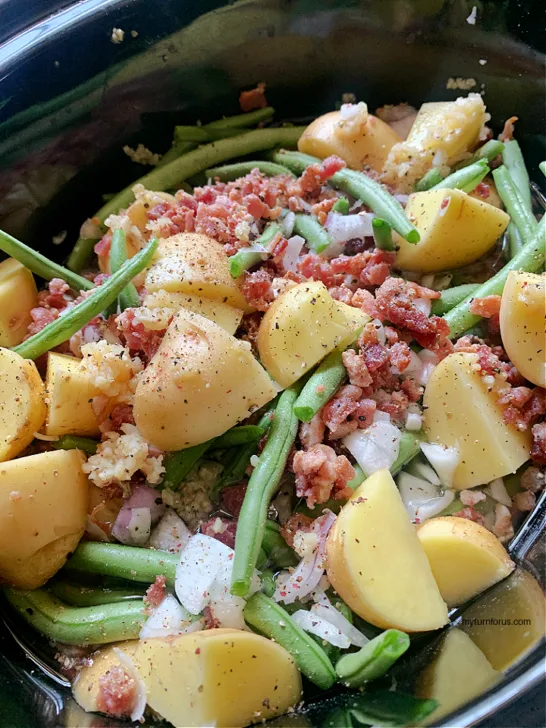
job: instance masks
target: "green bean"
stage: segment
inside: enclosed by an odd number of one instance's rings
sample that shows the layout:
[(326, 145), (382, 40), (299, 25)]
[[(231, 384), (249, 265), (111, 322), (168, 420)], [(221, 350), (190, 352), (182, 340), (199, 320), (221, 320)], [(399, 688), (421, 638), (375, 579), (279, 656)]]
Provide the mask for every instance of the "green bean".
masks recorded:
[(513, 220), (511, 220), (508, 225), (507, 232), (508, 232), (509, 252), (509, 258), (514, 257), (522, 248), (524, 244), (523, 239), (518, 229)]
[(137, 638), (146, 619), (144, 612), (144, 604), (142, 599), (90, 607), (70, 607), (41, 589), (23, 592), (8, 588), (3, 591), (9, 602), (26, 621), (51, 640), (58, 642), (77, 645), (102, 644)]
[(330, 660), (322, 648), (307, 634), (293, 622), (289, 614), (279, 605), (262, 593), (257, 592), (247, 601), (244, 611), (245, 621), (255, 630), (278, 643), (290, 653), (301, 673), (317, 686), (325, 690), (331, 687), (336, 679), (335, 671)]
[(180, 484), (211, 447), (213, 441), (208, 441), (182, 450), (169, 452), (165, 457), (163, 463), (165, 470), (160, 486), (161, 489), (167, 488), (172, 490), (177, 489)]
[(332, 207), (332, 211), (345, 215), (349, 212), (350, 208), (350, 204), (347, 198), (342, 196), (338, 198), (338, 199)]
[(538, 225), (537, 231), (531, 239), (506, 265), (491, 278), (479, 286), (474, 293), (467, 297), (444, 316), (450, 327), (450, 338), (456, 338), (480, 321), (480, 317), (471, 313), (469, 307), (474, 297), (480, 298), (492, 295), (502, 295), (507, 276), (512, 271), (536, 272), (544, 265), (546, 250), (546, 216), (544, 216)]
[(222, 182), (226, 182), (238, 179), (250, 173), (252, 170), (257, 168), (261, 173), (267, 176), (286, 175), (293, 177), (293, 173), (287, 168), (272, 162), (260, 160), (236, 163), (215, 167), (205, 170), (205, 175), (209, 178), (218, 179)]
[(338, 678), (346, 686), (352, 688), (362, 687), (366, 682), (379, 678), (406, 652), (410, 645), (410, 640), (407, 634), (395, 629), (389, 629), (376, 637), (355, 653), (346, 654), (340, 658), (335, 667)]
[(259, 425), (244, 425), (234, 427), (218, 437), (214, 441), (214, 447), (218, 449), (227, 448), (258, 441), (263, 435), (265, 430)]
[(489, 162), (493, 161), (498, 156), (502, 153), (505, 147), (504, 143), (498, 140), (492, 139), (482, 145), (471, 157), (457, 165), (456, 169), (460, 169), (471, 165), (482, 160)]
[(438, 316), (442, 316), (452, 309), (467, 297), (475, 292), (479, 286), (479, 284), (462, 284), (442, 291), (440, 298), (432, 301), (431, 314)]
[[(130, 205), (134, 199), (132, 188), (138, 183), (143, 185), (145, 189), (155, 191), (175, 188), (188, 178), (214, 165), (235, 157), (243, 156), (280, 145), (295, 146), (304, 129), (303, 127), (289, 127), (285, 128), (268, 128), (252, 130), (240, 135), (208, 144), (191, 151), (184, 155), (161, 167), (157, 167), (127, 187), (101, 208), (95, 216), (102, 225), (107, 217)], [(84, 246), (81, 237), (77, 242), (75, 248), (68, 261), (68, 266), (71, 270), (80, 269), (93, 250), (91, 245)]]
[[(230, 273), (233, 278), (238, 278), (245, 271), (261, 262), (264, 256), (268, 256), (268, 252), (263, 252), (248, 250), (239, 250), (237, 253), (229, 258)], [(281, 227), (275, 222), (269, 223), (261, 235), (253, 241), (252, 245), (257, 246), (259, 245), (265, 248), (275, 237), (281, 233)]]
[(420, 452), (420, 443), (424, 437), (423, 431), (413, 432), (404, 430), (402, 433), (399, 445), (399, 453), (397, 458), (390, 469), (391, 474), (395, 475)]
[(35, 359), (44, 353), (67, 340), (75, 333), (114, 302), (119, 294), (132, 279), (149, 264), (157, 247), (157, 240), (153, 239), (148, 245), (123, 265), (121, 269), (101, 285), (97, 287), (81, 302), (77, 304), (51, 323), (45, 326), (42, 330), (13, 349), (24, 358)]
[(546, 161), (542, 161), (539, 165), (539, 168), (542, 173), (546, 176)]
[(316, 218), (310, 215), (301, 213), (295, 213), (294, 232), (304, 238), (309, 248), (318, 254), (325, 250), (331, 242), (330, 236), (325, 229)]
[[(126, 236), (124, 231), (120, 229), (116, 229), (113, 233), (110, 251), (110, 264), (111, 272), (116, 274), (127, 261), (127, 255)], [(128, 308), (135, 308), (140, 306), (140, 298), (134, 285), (131, 281), (119, 294), (118, 298), (120, 310), (123, 311)]]
[(138, 582), (150, 584), (154, 581), (156, 576), (161, 575), (166, 576), (166, 583), (170, 586), (174, 585), (175, 574), (178, 561), (178, 555), (157, 550), (153, 550), (108, 543), (81, 542), (67, 562), (64, 568), (68, 571), (98, 574), (116, 577)]
[(145, 590), (133, 589), (117, 589), (94, 587), (64, 581), (52, 580), (47, 585), (52, 594), (60, 600), (71, 606), (78, 607), (89, 607), (128, 601), (129, 600), (143, 599), (145, 595)]
[(306, 383), (296, 401), (294, 405), (294, 413), (301, 422), (309, 422), (318, 411), (330, 400), (346, 377), (347, 373), (342, 358), (344, 349), (336, 348), (324, 359)]
[(262, 544), (262, 547), (273, 564), (279, 568), (288, 568), (296, 565), (299, 560), (292, 548), (287, 544), (280, 532), (280, 527), (275, 521), (267, 520), (265, 526)]
[(177, 125), (174, 131), (174, 144), (185, 142), (207, 143), (221, 139), (233, 137), (242, 133), (240, 129), (236, 128), (228, 129), (209, 129), (203, 126)]
[[(418, 243), (420, 238), (419, 233), (412, 223), (408, 220), (401, 205), (389, 193), (383, 186), (364, 174), (352, 170), (344, 169), (335, 174), (329, 181), (332, 186), (345, 192), (370, 207), (375, 214), (388, 222), (394, 230), (411, 243)], [(322, 161), (312, 156), (294, 152), (279, 151), (271, 155), (273, 161), (283, 164), (297, 174), (301, 174), (307, 166), (318, 163)]]
[(276, 579), (274, 573), (271, 569), (266, 569), (261, 572), (260, 576), (261, 582), (261, 589), (266, 596), (272, 597), (275, 592), (276, 588)]
[(469, 193), (475, 189), (489, 172), (490, 170), (486, 160), (480, 160), (480, 161), (456, 171), (449, 175), (437, 184), (430, 188), (431, 190), (448, 189), (458, 189), (464, 192)]
[(268, 120), (272, 118), (275, 112), (273, 107), (269, 106), (264, 108), (216, 120), (205, 125), (206, 129), (222, 129), (237, 128), (241, 129), (246, 127), (250, 127)]
[(293, 407), (303, 383), (301, 379), (283, 392), (276, 408), (268, 439), (249, 480), (245, 496), (238, 520), (232, 577), (231, 592), (238, 596), (246, 596), (249, 590), (259, 549), (262, 543), (269, 502), (276, 491), (285, 468), (288, 456), (297, 434), (298, 421), (293, 412)]
[(372, 224), (375, 247), (382, 250), (389, 251), (395, 251), (396, 247), (393, 241), (392, 234), (392, 227), (383, 219), (377, 217), (372, 219)]
[(355, 475), (347, 484), (352, 490), (356, 490), (364, 481), (366, 479), (366, 475), (362, 469), (358, 464), (354, 464), (353, 467), (355, 471)]
[(267, 552), (263, 548), (259, 548), (258, 557), (256, 563), (256, 568), (260, 571), (266, 566), (269, 560)]
[(438, 184), (441, 183), (444, 178), (440, 172), (437, 168), (432, 168), (415, 184), (414, 189), (416, 192), (427, 191), (429, 190)]
[(90, 290), (94, 286), (93, 282), (62, 266), (55, 263), (44, 256), (0, 229), (0, 249), (8, 255), (21, 263), (33, 273), (48, 281), (54, 278), (62, 278), (73, 290), (78, 291)]
[(530, 186), (530, 180), (520, 146), (516, 140), (510, 140), (505, 143), (502, 155), (503, 164), (506, 166), (511, 178), (523, 201), (523, 203), (528, 210), (532, 210), (532, 204)]
[(503, 202), (509, 215), (516, 226), (520, 234), (523, 241), (526, 242), (533, 236), (537, 228), (537, 222), (532, 212), (531, 208), (527, 206), (524, 198), (515, 184), (506, 166), (503, 165), (493, 171), (493, 176), (497, 189), (497, 191)]
[(98, 447), (98, 441), (86, 437), (82, 437), (71, 435), (63, 435), (56, 441), (52, 441), (50, 444), (56, 449), (64, 449), (68, 450), (73, 449), (80, 449), (88, 455), (92, 455), (96, 454)]

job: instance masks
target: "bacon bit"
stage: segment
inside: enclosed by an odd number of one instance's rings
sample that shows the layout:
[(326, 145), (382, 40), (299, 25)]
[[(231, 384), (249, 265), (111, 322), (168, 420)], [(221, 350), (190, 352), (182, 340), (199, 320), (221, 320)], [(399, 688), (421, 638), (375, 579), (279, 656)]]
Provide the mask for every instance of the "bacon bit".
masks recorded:
[(329, 289), (330, 296), (335, 299), (348, 305), (352, 305), (353, 293), (349, 288), (342, 286), (334, 286)]
[(352, 492), (346, 485), (355, 475), (355, 470), (347, 458), (343, 455), (336, 455), (335, 451), (327, 445), (320, 444), (314, 446), (307, 451), (297, 451), (293, 460), (293, 469), (296, 476), (296, 493), (298, 497), (305, 497), (308, 507), (312, 508), (317, 503), (325, 503), (330, 497), (339, 498), (347, 498)]
[(350, 433), (358, 428), (358, 421), (347, 419), (356, 411), (362, 392), (361, 388), (350, 384), (341, 387), (334, 396), (322, 409), (320, 413), (322, 420), (330, 431), (330, 439), (339, 439)]
[(360, 289), (355, 292), (351, 301), (351, 305), (362, 310), (374, 319), (379, 319), (380, 315), (381, 315), (376, 305), (376, 301), (374, 295), (369, 291), (365, 289)]
[(201, 525), (201, 533), (210, 537), (214, 538), (229, 547), (234, 549), (237, 525), (237, 521), (217, 516), (211, 518)]
[(541, 468), (531, 466), (525, 470), (521, 477), (520, 484), (522, 488), (535, 494), (543, 490), (546, 483), (546, 472)]
[(485, 525), (485, 521), (483, 515), (478, 511), (472, 507), (465, 507), (451, 516), (463, 518), (477, 523), (483, 526)]
[(323, 442), (325, 431), (325, 425), (322, 419), (320, 412), (317, 412), (309, 422), (300, 424), (299, 435), (301, 443), (305, 450), (309, 449), (313, 446)]
[(220, 621), (215, 617), (211, 608), (208, 604), (203, 610), (204, 626), (204, 630), (212, 629), (216, 629), (220, 627)]
[(267, 101), (265, 97), (265, 92), (266, 84), (262, 82), (259, 82), (256, 88), (246, 91), (240, 92), (239, 101), (240, 107), (243, 112), (248, 112), (253, 110), (260, 109), (267, 107)]
[(294, 181), (288, 190), (291, 196), (297, 197), (318, 198), (322, 191), (323, 185), (335, 174), (342, 169), (346, 167), (345, 161), (335, 155), (331, 155), (325, 159), (320, 163), (310, 165), (304, 171), (298, 180)]
[(396, 368), (399, 373), (402, 373), (411, 364), (411, 350), (405, 342), (400, 342), (392, 345), (389, 350), (389, 356), (391, 365)]
[(524, 430), (536, 422), (536, 420), (546, 413), (546, 395), (545, 390), (535, 386), (532, 390), (524, 386), (504, 390), (497, 401), (500, 405), (505, 407), (503, 415), (504, 421), (508, 424), (514, 425), (518, 430)]
[(486, 495), (482, 492), (477, 490), (473, 490), (465, 489), (460, 492), (459, 495), (461, 502), (466, 506), (473, 507), (478, 503), (486, 500)]
[(327, 198), (319, 202), (314, 204), (311, 209), (312, 214), (316, 216), (320, 224), (323, 225), (325, 224), (328, 214), (337, 201), (337, 196), (332, 196), (331, 198)]
[(542, 465), (546, 465), (546, 422), (542, 422), (534, 425), (532, 429), (532, 435), (533, 439), (531, 449), (531, 459), (535, 462)]
[(536, 503), (536, 497), (533, 492), (527, 491), (516, 493), (514, 500), (514, 504), (517, 510), (522, 512), (526, 512), (530, 511), (535, 507)]
[(129, 348), (132, 354), (136, 353), (143, 354), (148, 361), (154, 356), (166, 332), (166, 329), (156, 330), (147, 329), (143, 324), (135, 319), (135, 313), (134, 309), (128, 308), (116, 318), (117, 327), (121, 337), (124, 342)]
[(231, 514), (234, 518), (238, 518), (245, 497), (247, 486), (247, 482), (242, 482), (235, 485), (223, 488), (220, 495), (220, 502), (222, 509)]
[(343, 255), (331, 260), (330, 264), (332, 272), (344, 278), (348, 275), (353, 277), (355, 285), (370, 286), (382, 285), (389, 275), (391, 266), (395, 263), (395, 254), (378, 249), (369, 250), (352, 256)]
[(292, 548), (294, 548), (294, 537), (298, 531), (311, 532), (312, 529), (313, 519), (300, 513), (294, 513), (281, 527), (280, 532), (287, 544)]
[(322, 257), (314, 254), (308, 254), (301, 257), (298, 263), (298, 270), (306, 279), (310, 279), (324, 283), (329, 288), (333, 287), (342, 282), (342, 276), (335, 276), (328, 261)]
[(97, 710), (101, 712), (118, 718), (125, 717), (129, 717), (135, 707), (138, 696), (138, 689), (135, 679), (126, 672), (123, 667), (119, 665), (115, 665), (99, 678), (99, 689), (97, 699)]
[(145, 598), (151, 608), (155, 608), (158, 607), (166, 596), (166, 577), (162, 575), (157, 575), (154, 582), (147, 590)]
[(108, 233), (103, 236), (99, 242), (95, 244), (94, 249), (94, 253), (100, 258), (106, 259), (109, 255), (112, 241), (112, 233)]
[(514, 530), (510, 510), (505, 506), (497, 502), (495, 510), (495, 522), (493, 528), (493, 532), (503, 544), (507, 542), (514, 536)]
[(504, 143), (513, 140), (514, 125), (518, 120), (518, 116), (512, 116), (506, 120), (502, 133), (499, 136), (499, 140)]
[(359, 429), (364, 429), (371, 425), (373, 421), (373, 417), (377, 408), (377, 403), (372, 399), (368, 399), (364, 398), (359, 401), (357, 407), (352, 416), (357, 421)]
[(350, 384), (356, 387), (365, 388), (371, 385), (373, 381), (367, 366), (365, 354), (358, 354), (350, 348), (342, 354), (343, 363), (348, 372)]
[(480, 182), (474, 190), (473, 189), (472, 195), (480, 198), (486, 200), (490, 197), (490, 185), (484, 182)]
[(475, 298), (471, 301), (470, 308), (472, 314), (486, 318), (490, 318), (493, 316), (499, 315), (500, 312), (501, 296), (497, 295), (491, 295), (481, 298)]
[(272, 286), (273, 275), (266, 268), (262, 268), (257, 271), (252, 273), (245, 273), (243, 282), (240, 287), (245, 298), (249, 304), (260, 311), (266, 311), (275, 298)]

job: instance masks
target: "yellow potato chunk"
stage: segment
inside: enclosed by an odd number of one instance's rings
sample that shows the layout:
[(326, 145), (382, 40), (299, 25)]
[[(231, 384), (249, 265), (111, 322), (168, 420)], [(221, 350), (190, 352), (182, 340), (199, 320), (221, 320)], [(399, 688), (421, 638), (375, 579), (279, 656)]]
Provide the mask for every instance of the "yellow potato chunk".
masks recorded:
[(481, 650), (496, 670), (504, 671), (537, 644), (545, 636), (546, 616), (546, 605), (544, 593), (537, 581), (530, 573), (520, 567), (505, 581), (497, 585), (464, 611), (464, 620), (461, 627)]
[(509, 217), (504, 211), (479, 199), (470, 196), (460, 190), (450, 189), (442, 189), (415, 193), (410, 196), (406, 208), (406, 214), (420, 232), (421, 238), (417, 244), (411, 244), (395, 233), (396, 243), (399, 248), (396, 259), (397, 267), (407, 270), (428, 273), (464, 266), (476, 261), (491, 249), (508, 225)]
[(491, 665), (481, 651), (465, 633), (452, 627), (446, 634), (431, 663), (418, 678), (417, 691), (418, 697), (436, 699), (440, 705), (427, 719), (427, 723), (436, 721), (485, 691), (502, 677)]
[(34, 433), (40, 430), (46, 416), (45, 393), (44, 386), (34, 362), (24, 359), (16, 353), (7, 349), (0, 348), (0, 462), (16, 457), (34, 439)]
[(28, 326), (31, 322), (30, 310), (37, 306), (37, 289), (32, 273), (18, 261), (12, 258), (8, 258), (0, 263), (0, 346), (11, 348), (21, 343), (27, 333)]
[(190, 294), (204, 297), (225, 303), (245, 311), (250, 309), (236, 282), (230, 274), (228, 259), (221, 244), (205, 235), (193, 233), (181, 233), (160, 241), (154, 260), (146, 275), (145, 286), (150, 293), (160, 290)]
[(283, 714), (301, 699), (301, 679), (292, 657), (276, 643), (250, 632), (227, 629), (216, 629), (165, 639), (150, 639), (141, 641), (134, 660), (147, 688), (149, 706), (177, 728), (214, 725), (218, 728), (235, 728)]
[(330, 112), (315, 119), (305, 130), (298, 142), (298, 151), (324, 159), (331, 155), (339, 155), (352, 169), (359, 170), (369, 167), (380, 172), (392, 147), (402, 140), (388, 124), (368, 113), (364, 103), (352, 107), (354, 114), (349, 116), (340, 111)]
[(500, 315), (500, 326), (503, 345), (507, 354), (520, 373), (527, 379), (542, 388), (546, 387), (546, 274), (538, 274), (510, 271), (502, 295)]
[(83, 368), (81, 360), (71, 356), (49, 352), (46, 373), (47, 414), (45, 426), (45, 434), (61, 436), (67, 434), (94, 437), (100, 434), (99, 426), (91, 405), (91, 400), (99, 392), (89, 380), (89, 376)]
[(0, 578), (21, 589), (33, 589), (42, 585), (62, 567), (67, 557), (75, 548), (84, 532), (88, 500), (87, 479), (80, 468), (85, 459), (82, 453), (76, 450), (56, 450), (8, 461), (0, 466)]
[(194, 295), (182, 293), (174, 293), (160, 290), (146, 296), (143, 305), (150, 309), (169, 308), (176, 312), (182, 308), (202, 316), (216, 323), (223, 328), (230, 334), (235, 334), (243, 315), (242, 311), (220, 301)]
[(257, 345), (261, 361), (272, 377), (283, 387), (288, 387), (306, 373), (336, 347), (355, 338), (369, 318), (364, 312), (334, 300), (323, 283), (308, 281), (288, 289), (275, 300), (267, 311), (260, 324), (257, 341)]
[(252, 354), (249, 344), (230, 335), (217, 324), (197, 314), (181, 309), (171, 322), (160, 346), (138, 383), (134, 399), (134, 415), (137, 426), (144, 438), (161, 449), (168, 451), (177, 450), (201, 443), (226, 431), (256, 408), (260, 407), (275, 397), (276, 391), (268, 375)]
[(513, 570), (515, 566), (497, 537), (480, 524), (466, 519), (448, 516), (435, 518), (425, 521), (418, 529), (418, 536), (425, 551), (442, 597), (450, 608), (462, 604), (508, 576)]
[(368, 477), (342, 509), (329, 535), (327, 543), (327, 571), (330, 582), (343, 600), (363, 619), (383, 629), (396, 628), (408, 633), (438, 629), (448, 622), (447, 608), (440, 594), (425, 553), (403, 503), (397, 488), (388, 470), (383, 469)]
[(425, 103), (421, 107), (406, 140), (392, 147), (384, 166), (383, 181), (396, 187), (401, 191), (410, 192), (413, 186), (433, 165), (439, 167), (449, 167), (466, 156), (468, 151), (472, 150), (478, 141), (481, 129), (488, 119), (482, 97), (474, 93), (465, 98), (459, 98), (455, 101)]
[[(497, 395), (492, 386), (485, 381), (477, 368), (477, 355), (470, 353), (453, 353), (443, 359), (433, 372), (426, 387), (423, 400), (425, 411), (424, 425), (429, 441), (458, 449), (461, 458), (454, 474), (452, 486), (457, 490), (474, 487), (515, 472), (529, 457), (531, 442), (530, 430), (521, 431), (503, 421), (503, 409), (496, 403)], [(501, 387), (505, 383), (499, 378), (498, 383)]]
[(101, 711), (98, 702), (100, 686), (100, 678), (106, 675), (113, 668), (123, 667), (117, 650), (121, 650), (132, 659), (139, 645), (139, 640), (128, 640), (102, 648), (92, 655), (91, 664), (87, 664), (78, 672), (72, 687), (73, 694), (77, 703), (87, 712), (96, 712)]

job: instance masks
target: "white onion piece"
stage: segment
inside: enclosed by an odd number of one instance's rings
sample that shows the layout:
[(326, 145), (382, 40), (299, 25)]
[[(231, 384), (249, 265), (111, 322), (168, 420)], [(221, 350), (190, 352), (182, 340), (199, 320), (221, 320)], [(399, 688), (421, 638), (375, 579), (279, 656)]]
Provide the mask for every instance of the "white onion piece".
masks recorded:
[(140, 722), (143, 717), (147, 701), (147, 692), (145, 684), (140, 676), (136, 667), (131, 657), (118, 647), (114, 647), (113, 650), (117, 657), (120, 664), (128, 675), (134, 680), (137, 687), (136, 701), (134, 706), (130, 715), (131, 720), (135, 722)]
[(434, 282), (434, 273), (430, 273), (423, 276), (422, 276), (420, 285), (427, 288), (432, 289)]
[(421, 415), (414, 413), (407, 413), (405, 425), (405, 429), (408, 431), (419, 431), (422, 426), (422, 419)]
[(407, 473), (401, 472), (397, 479), (397, 483), (400, 493), (402, 499), (409, 515), (412, 520), (420, 523), (440, 513), (453, 501), (455, 496), (454, 491), (448, 489), (441, 495), (439, 487), (425, 480), (416, 477)]
[(343, 215), (336, 212), (329, 212), (324, 226), (334, 244), (340, 244), (352, 239), (369, 237), (373, 236), (373, 230), (372, 221), (375, 216), (371, 213), (362, 213)]
[(180, 634), (183, 628), (187, 627), (191, 622), (191, 615), (180, 604), (173, 595), (168, 594), (152, 612), (144, 624), (139, 635), (139, 639), (145, 639), (159, 637), (165, 637)]
[(512, 505), (512, 500), (506, 489), (502, 478), (497, 478), (489, 483), (489, 484), (484, 490), (484, 492), (492, 497), (497, 502), (510, 508)]
[(288, 239), (286, 248), (283, 255), (283, 265), (286, 271), (296, 272), (300, 254), (305, 242), (304, 238), (296, 234)]
[(293, 231), (296, 218), (294, 212), (288, 211), (282, 220), (281, 227), (284, 237), (288, 239), (292, 236)]
[(357, 430), (342, 439), (343, 443), (355, 458), (367, 476), (383, 468), (390, 468), (398, 457), (401, 434), (400, 430), (389, 422), (374, 422), (369, 428), (362, 430)]
[(389, 413), (381, 411), (376, 409), (373, 415), (373, 421), (374, 423), (379, 422), (383, 422), (390, 423), (390, 418), (391, 420)]
[(332, 605), (326, 597), (327, 603), (321, 602), (312, 606), (310, 612), (320, 617), (332, 624), (342, 632), (355, 646), (362, 647), (369, 641), (343, 614)]
[(175, 591), (180, 602), (191, 614), (198, 615), (210, 601), (210, 591), (221, 566), (227, 561), (233, 559), (233, 550), (214, 538), (200, 534), (195, 534), (181, 553), (175, 576)]
[(413, 300), (413, 304), (416, 309), (424, 313), (428, 316), (430, 316), (431, 310), (431, 303), (430, 299), (424, 298), (416, 298)]
[[(246, 603), (244, 598), (230, 594), (233, 565), (233, 558), (221, 565), (210, 591), (210, 608), (214, 619), (218, 620), (219, 627), (243, 630), (248, 630), (243, 615), (243, 611)], [(249, 597), (260, 589), (260, 581), (256, 571), (255, 571), (250, 585)]]
[(418, 355), (418, 356), (422, 363), (422, 369), (420, 374), (417, 378), (418, 383), (424, 386), (427, 384), (431, 374), (438, 363), (438, 358), (434, 352), (423, 349)]
[(143, 546), (149, 539), (151, 528), (151, 513), (150, 509), (145, 507), (139, 508), (128, 508), (124, 506), (119, 512), (112, 528), (112, 534), (117, 540), (126, 545), (137, 546)]
[(446, 488), (442, 496), (426, 501), (419, 505), (418, 504), (416, 522), (421, 523), (430, 518), (432, 518), (438, 515), (442, 512), (452, 503), (455, 498), (455, 491)]
[(454, 473), (460, 461), (460, 454), (457, 448), (444, 446), (436, 443), (429, 443), (421, 442), (420, 448), (427, 459), (436, 472), (443, 485), (450, 487), (452, 486)]
[(410, 364), (404, 369), (403, 374), (412, 376), (418, 380), (422, 372), (423, 367), (423, 363), (417, 354), (417, 353), (410, 349)]
[(440, 486), (441, 482), (438, 476), (431, 466), (421, 461), (420, 458), (414, 458), (406, 467), (405, 471), (419, 478), (421, 478), (436, 486)]
[(386, 335), (385, 328), (382, 322), (378, 319), (374, 319), (371, 323), (375, 329), (376, 333), (379, 343), (386, 345)]
[(191, 533), (187, 526), (173, 509), (169, 508), (153, 530), (150, 537), (148, 545), (153, 548), (174, 553), (180, 552), (187, 544), (191, 536)]
[(342, 649), (347, 649), (351, 644), (350, 639), (331, 623), (317, 615), (304, 610), (298, 610), (291, 616), (294, 623), (307, 632), (317, 636), (329, 643)]

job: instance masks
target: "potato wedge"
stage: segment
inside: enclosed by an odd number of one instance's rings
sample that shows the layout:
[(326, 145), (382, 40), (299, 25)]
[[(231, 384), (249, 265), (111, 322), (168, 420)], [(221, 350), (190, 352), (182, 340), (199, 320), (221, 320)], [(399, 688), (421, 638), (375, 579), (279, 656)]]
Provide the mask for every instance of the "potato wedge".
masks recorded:
[(438, 629), (448, 621), (447, 609), (436, 584), (425, 553), (409, 517), (393, 479), (386, 468), (373, 474), (361, 485), (343, 508), (330, 532), (327, 543), (327, 573), (331, 584), (345, 602), (363, 619), (383, 629), (396, 628), (408, 633)]
[(174, 638), (142, 640), (133, 659), (147, 687), (149, 706), (178, 728), (213, 725), (228, 728), (242, 727), (257, 720), (261, 721), (284, 713), (299, 701), (301, 694), (301, 678), (292, 658), (284, 649), (274, 642), (250, 632), (227, 629), (215, 629)]
[(49, 351), (46, 374), (47, 412), (45, 427), (45, 434), (61, 436), (67, 434), (94, 437), (100, 434), (99, 426), (91, 404), (92, 397), (99, 393), (89, 380), (88, 376), (81, 364), (82, 359)]
[(395, 233), (396, 242), (399, 247), (396, 262), (398, 267), (407, 270), (428, 273), (464, 266), (481, 258), (496, 242), (508, 225), (509, 217), (504, 211), (480, 199), (472, 197), (459, 190), (444, 189), (413, 193), (410, 197), (406, 207), (406, 213), (422, 235), (418, 244), (411, 244)]
[(466, 519), (450, 516), (434, 518), (426, 521), (418, 528), (417, 533), (428, 559), (435, 579), (442, 597), (449, 607), (460, 605), (502, 580), (514, 570), (515, 566), (498, 538), (484, 527), (477, 523)]
[(529, 457), (531, 438), (529, 431), (520, 431), (504, 422), (502, 408), (496, 403), (496, 394), (476, 369), (477, 354), (457, 352), (449, 355), (434, 369), (426, 387), (423, 400), (425, 409), (424, 425), (429, 441), (459, 449), (460, 460), (453, 477), (453, 488), (460, 490), (491, 482), (495, 479), (516, 471)]
[(296, 381), (339, 345), (350, 342), (369, 319), (369, 316), (360, 310), (334, 300), (323, 283), (309, 281), (297, 285), (287, 290), (274, 301), (265, 314), (260, 324), (257, 341), (257, 345), (261, 361), (272, 377), (283, 387), (287, 387)]
[(34, 437), (34, 433), (39, 431), (43, 424), (46, 414), (45, 393), (44, 386), (34, 362), (24, 359), (16, 353), (7, 349), (0, 348), (0, 462), (8, 460), (15, 457), (27, 447)]
[(142, 434), (149, 442), (166, 451), (178, 450), (203, 442), (222, 433), (249, 415), (250, 411), (263, 405), (275, 397), (276, 391), (268, 375), (251, 353), (250, 344), (231, 336), (217, 324), (197, 314), (181, 309), (170, 324), (159, 348), (138, 383), (134, 399), (134, 415), (137, 426)]
[(236, 282), (230, 274), (228, 259), (221, 244), (205, 235), (193, 233), (182, 233), (160, 240), (154, 260), (146, 275), (145, 286), (150, 293), (160, 290), (190, 294), (222, 302), (246, 312), (250, 309)]
[(354, 115), (349, 117), (341, 111), (330, 112), (315, 119), (305, 130), (298, 142), (299, 151), (324, 159), (331, 155), (340, 156), (352, 169), (359, 170), (369, 167), (380, 172), (392, 147), (402, 140), (389, 125), (367, 112), (365, 104), (353, 105)]
[(223, 328), (230, 334), (235, 334), (243, 315), (242, 311), (220, 301), (194, 295), (182, 293), (174, 293), (160, 290), (146, 296), (143, 305), (150, 309), (163, 308), (171, 308), (176, 312), (182, 308), (202, 316), (216, 323)]
[(68, 555), (73, 551), (84, 532), (88, 502), (87, 479), (80, 468), (85, 459), (82, 453), (76, 450), (56, 450), (12, 460), (1, 465), (0, 472), (0, 578), (21, 589), (34, 589), (46, 582), (65, 562)]
[(427, 722), (435, 722), (489, 688), (502, 677), (491, 665), (481, 651), (465, 633), (455, 628), (451, 628), (444, 637), (431, 663), (418, 678), (417, 687), (417, 697), (436, 699), (440, 706), (427, 718)]
[(503, 345), (507, 354), (520, 373), (528, 380), (542, 388), (546, 387), (546, 275), (512, 271), (508, 276), (502, 295), (500, 315), (500, 326)]
[(37, 306), (37, 289), (32, 273), (18, 261), (12, 258), (8, 258), (0, 263), (0, 346), (11, 348), (21, 343), (27, 333), (28, 326), (31, 322), (30, 310)]

